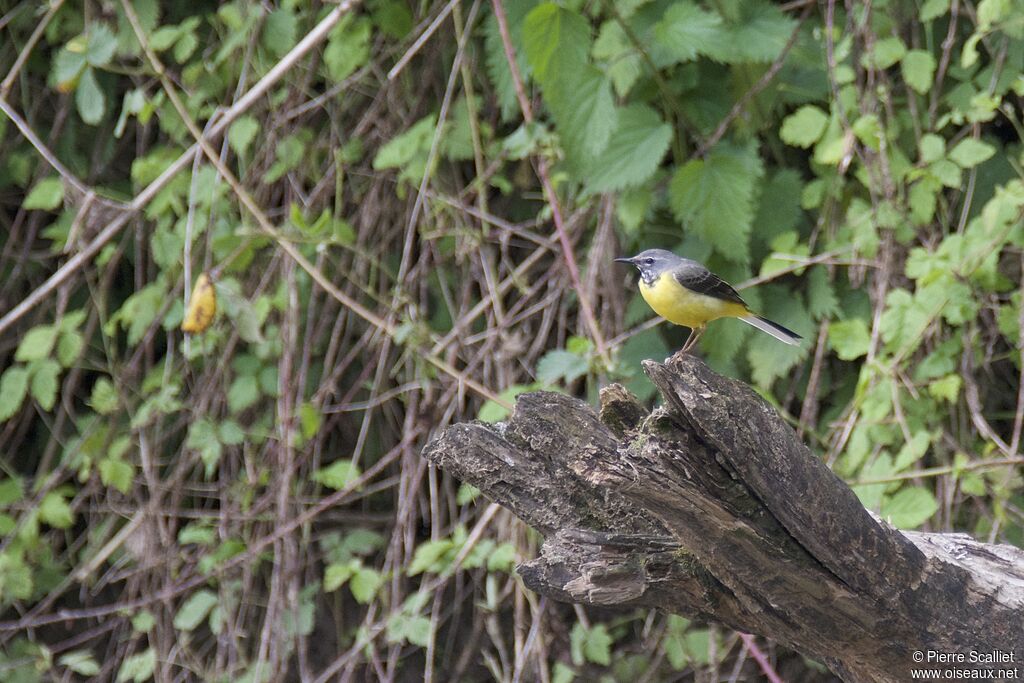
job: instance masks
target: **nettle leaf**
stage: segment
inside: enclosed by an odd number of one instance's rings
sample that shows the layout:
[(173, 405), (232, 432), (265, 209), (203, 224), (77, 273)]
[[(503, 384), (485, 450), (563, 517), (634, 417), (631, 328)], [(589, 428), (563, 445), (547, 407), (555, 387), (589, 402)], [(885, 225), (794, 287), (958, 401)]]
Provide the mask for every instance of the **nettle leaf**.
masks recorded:
[(106, 107), (105, 97), (103, 92), (100, 88), (93, 68), (87, 67), (83, 72), (79, 80), (75, 95), (76, 104), (81, 120), (90, 125), (96, 125), (102, 120)]
[(22, 208), (27, 210), (36, 209), (50, 211), (57, 209), (61, 205), (64, 195), (63, 183), (60, 177), (54, 176), (43, 179), (36, 184), (25, 198), (22, 204)]
[(728, 35), (723, 43), (715, 45), (709, 56), (727, 63), (749, 62), (764, 63), (774, 61), (781, 53), (797, 26), (797, 22), (786, 14), (774, 3), (751, 0), (740, 5), (741, 21), (728, 27)]
[(58, 380), (61, 368), (57, 362), (51, 359), (43, 359), (32, 363), (28, 368), (32, 377), (30, 390), (33, 397), (44, 411), (48, 411), (52, 409), (55, 403), (59, 384)]
[(880, 510), (881, 517), (888, 519), (893, 526), (904, 529), (912, 529), (918, 527), (930, 518), (938, 509), (938, 504), (933, 493), (922, 487), (916, 486), (902, 489), (890, 498), (884, 500)]
[(660, 47), (680, 62), (694, 60), (698, 55), (725, 51), (728, 38), (721, 17), (712, 12), (705, 11), (689, 0), (672, 3), (665, 12), (662, 20), (655, 25), (654, 36)]
[(21, 366), (11, 366), (0, 377), (0, 422), (7, 420), (19, 410), (28, 391), (28, 370)]
[(569, 383), (585, 375), (588, 371), (589, 367), (586, 359), (569, 351), (559, 350), (552, 350), (540, 359), (537, 366), (537, 379), (540, 383), (550, 385), (562, 380)]
[(342, 81), (369, 60), (372, 23), (364, 17), (355, 18), (351, 15), (346, 15), (332, 31), (324, 51), (324, 62), (327, 67), (329, 76), (335, 81)]
[(829, 121), (829, 116), (815, 105), (805, 105), (789, 116), (784, 119), (780, 132), (781, 139), (789, 145), (808, 148), (819, 140), (827, 128)]
[[(488, 19), (485, 26), (486, 63), (489, 77), (494, 86), (501, 109), (502, 119), (507, 121), (513, 118), (518, 111), (518, 104), (505, 50), (496, 19), (492, 14)], [(536, 0), (523, 0), (504, 3), (509, 34), (513, 45), (522, 45), (523, 24), (526, 16), (537, 4)], [(523, 79), (528, 79), (532, 74), (527, 58), (523, 50), (516, 50), (515, 60)]]
[(959, 143), (949, 152), (948, 157), (960, 167), (966, 169), (979, 165), (993, 156), (996, 150), (992, 145), (973, 138), (966, 138)]
[(608, 20), (603, 23), (593, 47), (592, 53), (594, 58), (605, 62), (605, 67), (618, 95), (625, 98), (642, 72), (643, 59), (627, 36), (621, 24), (613, 20)]
[(577, 13), (549, 2), (537, 6), (526, 16), (523, 26), (523, 47), (534, 75), (543, 84), (558, 73), (576, 69), (587, 63), (587, 56), (590, 50), (590, 24)]
[(298, 26), (297, 17), (290, 9), (280, 8), (268, 14), (262, 26), (261, 41), (266, 49), (272, 54), (279, 57), (284, 55), (296, 43)]
[(930, 52), (922, 50), (911, 50), (902, 58), (901, 69), (904, 80), (912, 89), (921, 94), (929, 92), (932, 86), (936, 63)]
[(243, 156), (259, 131), (260, 125), (257, 119), (250, 115), (244, 115), (233, 122), (230, 127), (228, 133), (228, 142), (234, 152), (238, 155)]
[(608, 145), (593, 163), (587, 175), (589, 189), (595, 192), (608, 192), (641, 185), (653, 175), (669, 147), (673, 131), (652, 108), (641, 104), (633, 104), (619, 111), (617, 126)]
[(354, 481), (358, 479), (361, 473), (360, 468), (348, 459), (339, 459), (330, 465), (317, 471), (313, 476), (314, 480), (327, 487), (335, 490), (339, 490), (344, 488)]
[(26, 362), (48, 357), (52, 351), (57, 338), (58, 328), (54, 325), (40, 325), (29, 330), (21, 340), (15, 353), (15, 360)]
[(562, 72), (550, 79), (544, 91), (546, 101), (555, 121), (558, 132), (570, 162), (574, 163), (577, 168), (585, 168), (588, 160), (592, 159), (606, 148), (618, 120), (610, 79), (598, 69), (590, 65), (583, 66)]
[(401, 177), (418, 181), (423, 175), (426, 169), (427, 158), (436, 125), (436, 116), (431, 114), (418, 121), (405, 131), (390, 140), (379, 149), (373, 161), (373, 169), (378, 170), (390, 168), (402, 168)]
[(686, 228), (694, 231), (721, 254), (732, 261), (743, 263), (750, 262), (749, 235), (756, 206), (756, 201), (764, 171), (764, 166), (753, 143), (745, 146), (723, 143), (715, 147), (705, 160), (690, 160), (677, 171), (669, 186), (669, 201), (675, 216)]
[(874, 42), (870, 53), (863, 55), (862, 64), (866, 67), (881, 70), (889, 68), (901, 60), (906, 53), (906, 46), (898, 36), (890, 36)]
[(853, 360), (862, 356), (868, 352), (870, 343), (870, 334), (866, 322), (858, 317), (847, 320), (832, 322), (829, 327), (829, 343), (840, 359), (845, 360)]
[(209, 590), (203, 589), (191, 595), (181, 606), (175, 616), (173, 622), (174, 628), (184, 631), (192, 631), (200, 625), (214, 607), (218, 604), (219, 600), (216, 594)]

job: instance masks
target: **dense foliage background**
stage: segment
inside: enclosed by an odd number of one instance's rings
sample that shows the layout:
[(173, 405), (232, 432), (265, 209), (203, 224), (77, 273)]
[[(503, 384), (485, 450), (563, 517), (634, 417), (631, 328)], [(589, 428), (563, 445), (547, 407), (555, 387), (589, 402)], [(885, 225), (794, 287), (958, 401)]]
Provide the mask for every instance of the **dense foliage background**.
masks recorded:
[[(657, 324), (614, 257), (657, 245), (687, 254), (739, 285), (751, 306), (808, 338), (803, 348), (788, 347), (733, 320), (712, 324), (698, 350), (717, 370), (748, 380), (781, 410), (868, 506), (899, 527), (965, 531), (983, 540), (1024, 544), (1022, 362), (1024, 6), (1016, 0), (847, 3), (767, 0), (347, 1), (340, 7), (302, 0), (256, 3), (22, 0), (0, 12), (0, 677), (4, 680), (360, 680), (643, 681), (829, 677), (820, 666), (772, 645), (674, 615), (604, 613), (557, 604), (522, 589), (512, 568), (537, 550), (537, 535), (418, 456), (429, 437), (455, 420), (500, 420), (516, 394), (537, 387), (570, 392), (593, 402), (601, 385), (620, 380), (645, 399), (656, 400), (638, 364), (678, 349), (687, 331)], [(213, 273), (219, 313), (207, 331), (186, 336), (179, 330), (193, 283), (203, 271)]]

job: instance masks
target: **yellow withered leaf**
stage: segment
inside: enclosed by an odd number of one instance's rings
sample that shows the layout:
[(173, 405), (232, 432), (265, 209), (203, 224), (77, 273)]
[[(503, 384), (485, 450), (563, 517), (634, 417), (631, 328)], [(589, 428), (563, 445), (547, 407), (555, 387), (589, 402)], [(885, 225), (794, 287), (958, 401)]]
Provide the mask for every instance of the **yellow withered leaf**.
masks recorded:
[(216, 312), (216, 294), (212, 281), (207, 273), (201, 273), (197, 279), (181, 326), (182, 331), (194, 334), (203, 332), (212, 322)]

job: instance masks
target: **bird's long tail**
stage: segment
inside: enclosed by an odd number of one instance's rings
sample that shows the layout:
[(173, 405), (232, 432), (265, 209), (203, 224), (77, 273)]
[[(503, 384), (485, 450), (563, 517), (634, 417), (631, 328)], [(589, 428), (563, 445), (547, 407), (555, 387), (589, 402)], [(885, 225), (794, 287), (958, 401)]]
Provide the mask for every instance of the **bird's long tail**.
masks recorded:
[(791, 345), (798, 346), (802, 337), (781, 325), (765, 318), (754, 314), (749, 314), (738, 319), (772, 336), (782, 342)]

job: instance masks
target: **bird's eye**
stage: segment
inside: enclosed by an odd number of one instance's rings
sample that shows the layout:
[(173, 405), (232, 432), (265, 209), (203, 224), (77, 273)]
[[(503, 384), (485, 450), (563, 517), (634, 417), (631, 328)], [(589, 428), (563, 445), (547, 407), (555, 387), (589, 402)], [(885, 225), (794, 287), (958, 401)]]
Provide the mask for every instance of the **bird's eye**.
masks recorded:
[(650, 266), (654, 264), (654, 259), (649, 257), (645, 259), (644, 258), (644, 263), (646, 266)]

